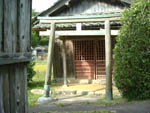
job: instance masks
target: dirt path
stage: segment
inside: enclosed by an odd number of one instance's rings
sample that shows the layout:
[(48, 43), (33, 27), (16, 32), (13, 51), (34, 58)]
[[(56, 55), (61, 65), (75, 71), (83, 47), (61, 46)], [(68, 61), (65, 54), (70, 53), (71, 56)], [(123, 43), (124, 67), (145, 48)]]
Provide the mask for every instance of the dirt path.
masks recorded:
[(53, 112), (52, 113), (57, 111), (58, 112), (65, 112), (80, 111), (84, 111), (101, 110), (107, 110), (116, 111), (118, 113), (150, 113), (150, 101), (132, 102), (117, 105), (105, 106), (101, 106), (96, 103), (99, 98), (98, 96), (93, 96), (79, 95), (77, 96), (66, 96), (60, 97), (59, 100), (57, 100), (53, 102), (43, 105), (41, 105), (34, 107), (29, 108), (29, 113), (49, 112)]

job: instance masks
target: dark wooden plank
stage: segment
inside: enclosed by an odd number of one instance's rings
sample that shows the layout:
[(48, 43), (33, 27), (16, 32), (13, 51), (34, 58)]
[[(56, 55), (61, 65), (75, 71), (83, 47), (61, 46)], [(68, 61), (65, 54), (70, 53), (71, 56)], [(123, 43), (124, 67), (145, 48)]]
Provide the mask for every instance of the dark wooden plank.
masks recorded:
[(32, 55), (32, 53), (31, 52), (27, 52), (23, 53), (25, 52), (13, 53), (8, 53), (0, 52), (0, 58), (9, 58), (22, 57), (31, 57)]
[(32, 60), (31, 58), (24, 58), (12, 59), (8, 59), (0, 58), (0, 65), (11, 64), (24, 62), (28, 62)]
[(24, 75), (23, 77), (24, 79), (24, 92), (25, 90), (23, 97), (24, 95), (24, 99), (25, 107), (24, 105), (25, 113), (28, 113), (28, 94), (27, 81), (27, 65), (26, 67), (27, 63), (22, 64), (24, 65), (24, 73), (23, 71)]
[(30, 28), (31, 24), (31, 0), (19, 0), (18, 7), (18, 13), (19, 11), (18, 16), (18, 27), (19, 33), (18, 31), (19, 41), (20, 43), (19, 44), (20, 52), (25, 52), (26, 50), (26, 52), (31, 50), (30, 45), (31, 47), (31, 26)]
[(20, 64), (16, 64), (16, 72), (15, 77), (16, 75), (15, 79), (14, 83), (15, 81), (15, 92), (16, 96), (15, 94), (16, 102), (16, 111), (17, 113), (21, 113), (21, 102), (22, 104), (21, 95), (22, 95), (21, 88), (21, 84), (24, 82), (20, 80), (22, 79), (19, 79), (23, 76), (21, 72), (22, 71), (21, 67), (22, 68)]
[(3, 80), (3, 89), (2, 87), (3, 91), (3, 98), (4, 112), (6, 113), (10, 113), (10, 109), (9, 96), (9, 76), (8, 78), (9, 74), (8, 75), (9, 70), (8, 69), (9, 67), (4, 66), (2, 72), (2, 74), (3, 78), (2, 76)]
[(25, 19), (25, 3), (24, 2), (26, 1), (22, 0), (18, 0), (18, 18), (17, 16), (18, 22), (18, 34), (19, 38), (18, 36), (19, 43), (18, 46), (19, 50), (17, 51), (22, 52), (26, 51), (25, 50), (25, 43), (26, 45), (25, 40), (26, 36), (25, 38), (25, 32), (26, 28), (25, 21), (26, 17)]
[(19, 42), (18, 46), (19, 50), (17, 51), (24, 52), (26, 48), (26, 41), (25, 43), (26, 39), (25, 35), (26, 27), (25, 23), (26, 25), (25, 8), (26, 8), (25, 5), (25, 1), (23, 0), (18, 0), (18, 18), (17, 16), (18, 24), (18, 41), (19, 39), (18, 43)]
[(17, 1), (19, 0), (11, 0), (10, 4), (11, 2), (11, 16), (10, 14), (11, 18), (10, 16), (11, 20), (11, 25), (12, 29), (11, 27), (12, 34), (11, 32), (12, 44), (12, 52), (15, 53), (17, 49)]
[(8, 65), (10, 66), (9, 71), (9, 83), (10, 91), (9, 89), (10, 99), (10, 113), (15, 113), (16, 111), (16, 92), (15, 91), (16, 87), (16, 83), (15, 82), (16, 78), (15, 74), (16, 74), (15, 68), (17, 68), (16, 65), (12, 64), (13, 65)]
[(25, 32), (24, 37), (25, 43), (24, 47), (26, 52), (31, 50), (31, 19), (32, 15), (30, 14), (32, 14), (31, 1), (32, 0), (21, 0), (21, 1), (24, 5), (21, 10), (22, 12), (24, 9), (24, 14), (26, 18), (24, 19), (29, 21), (25, 21), (25, 25), (24, 32)]
[(25, 98), (26, 100), (26, 79), (25, 75), (26, 77), (25, 73), (26, 75), (25, 68), (23, 67), (27, 66), (23, 63), (21, 63), (20, 65), (19, 63), (20, 70), (20, 74), (23, 76), (19, 76), (19, 80), (23, 82), (20, 83), (20, 93), (21, 91), (20, 100), (20, 111), (21, 113), (25, 113), (25, 108), (26, 102)]
[(16, 44), (17, 30), (16, 31), (17, 26), (16, 28), (17, 22), (17, 17), (16, 19), (17, 15), (17, 4), (16, 0), (15, 1), (9, 0), (4, 0), (4, 12), (5, 10), (4, 17), (4, 21), (5, 19), (4, 24), (4, 37), (5, 35), (4, 40), (4, 51), (8, 53), (8, 52), (11, 53), (14, 51), (15, 51), (16, 47), (15, 47), (17, 43)]
[(24, 74), (27, 74), (24, 69), (24, 65), (25, 67), (27, 66), (23, 64), (25, 63), (19, 63), (21, 64), (16, 64), (16, 68), (17, 66), (16, 71), (16, 81), (15, 79), (16, 86), (16, 90), (15, 90), (17, 103), (16, 104), (16, 112), (21, 113), (27, 113), (25, 109), (26, 109), (27, 105), (26, 101), (28, 101), (24, 99), (27, 99), (25, 95), (27, 95), (26, 92), (27, 94), (26, 81), (24, 76), (27, 76)]
[(0, 53), (2, 50), (2, 32), (3, 26), (2, 28), (3, 16), (3, 0), (0, 0)]
[[(26, 13), (27, 17), (26, 15), (28, 21), (26, 22), (28, 26), (27, 26), (26, 30), (27, 29), (26, 33), (28, 33), (27, 38), (27, 51), (26, 49), (27, 52), (31, 51), (31, 44), (32, 40), (31, 42), (32, 30), (32, 0), (26, 0), (25, 4), (26, 3), (27, 4), (26, 11), (27, 9)], [(30, 12), (30, 13), (29, 14), (29, 12)], [(29, 22), (29, 20), (30, 20), (30, 21)]]
[[(3, 79), (2, 76), (3, 78), (1, 71), (0, 72), (0, 113), (4, 113), (3, 98)], [(0, 68), (1, 68), (1, 67), (0, 66)]]
[(15, 64), (11, 65), (11, 67), (9, 71), (10, 73), (9, 77), (10, 81), (10, 82), (9, 86), (11, 87), (10, 90), (10, 107), (11, 113), (17, 112), (18, 113), (27, 113), (27, 88), (26, 84), (27, 84), (26, 80), (27, 80), (25, 76), (27, 75), (26, 69), (26, 65), (24, 65), (24, 63), (22, 64)]

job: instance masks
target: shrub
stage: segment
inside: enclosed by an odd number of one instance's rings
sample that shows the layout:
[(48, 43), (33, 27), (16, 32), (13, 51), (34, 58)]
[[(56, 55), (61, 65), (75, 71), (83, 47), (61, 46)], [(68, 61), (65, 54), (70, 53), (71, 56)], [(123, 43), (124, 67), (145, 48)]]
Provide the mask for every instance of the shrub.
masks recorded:
[(122, 94), (122, 96), (126, 98), (131, 100), (144, 99), (149, 99), (150, 97), (150, 0), (135, 0), (137, 1), (132, 4), (131, 8), (127, 9), (123, 14), (122, 21), (122, 27), (120, 31), (120, 33), (117, 38), (117, 43), (114, 52), (115, 56), (114, 73), (114, 77), (115, 83), (118, 88)]
[(32, 79), (36, 72), (35, 72), (33, 68), (35, 64), (35, 62), (31, 61), (32, 62), (28, 63), (27, 68), (27, 79), (28, 83), (32, 81)]

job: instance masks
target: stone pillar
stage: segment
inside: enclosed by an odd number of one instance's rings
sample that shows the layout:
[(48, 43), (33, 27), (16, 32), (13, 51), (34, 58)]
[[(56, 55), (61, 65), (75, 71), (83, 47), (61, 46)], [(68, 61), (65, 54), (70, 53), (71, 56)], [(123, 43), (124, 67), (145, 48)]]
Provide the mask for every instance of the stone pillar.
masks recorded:
[(112, 60), (111, 56), (112, 58), (111, 48), (112, 50), (111, 45), (111, 35), (110, 22), (111, 21), (107, 20), (105, 22), (105, 57), (106, 55), (105, 59), (106, 71), (106, 99), (109, 101), (113, 99), (112, 88)]

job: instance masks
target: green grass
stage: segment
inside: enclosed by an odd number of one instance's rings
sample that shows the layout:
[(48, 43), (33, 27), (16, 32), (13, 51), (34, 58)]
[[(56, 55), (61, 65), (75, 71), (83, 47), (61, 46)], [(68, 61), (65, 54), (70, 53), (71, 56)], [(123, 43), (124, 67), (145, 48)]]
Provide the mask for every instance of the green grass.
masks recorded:
[[(36, 75), (33, 77), (33, 81), (28, 84), (28, 100), (29, 106), (33, 106), (37, 105), (37, 102), (38, 98), (42, 96), (41, 94), (35, 94), (31, 93), (31, 90), (34, 89), (43, 89), (44, 85), (45, 76), (46, 66), (46, 60), (42, 61), (43, 60), (35, 60), (36, 64), (35, 63), (34, 70), (36, 71)], [(126, 100), (120, 97), (115, 97), (113, 101), (106, 101), (106, 99), (99, 99), (97, 102), (98, 105), (112, 105), (126, 102)], [(62, 85), (62, 84), (51, 83), (53, 84), (51, 86), (52, 90)], [(98, 112), (94, 111), (96, 112), (92, 111), (94, 112), (88, 112), (91, 113), (110, 113), (108, 112)], [(75, 113), (80, 113), (78, 112), (72, 112)], [(87, 103), (88, 104), (89, 104), (88, 100)]]
[(99, 105), (104, 105), (106, 106), (110, 105), (114, 105), (124, 103), (128, 102), (127, 101), (127, 100), (121, 97), (114, 97), (112, 101), (107, 101), (106, 98), (102, 98), (97, 101), (98, 106)]
[(106, 111), (102, 111), (98, 110), (96, 111), (88, 111), (80, 112), (82, 111), (70, 112), (40, 112), (43, 113), (114, 113), (116, 112)]
[(31, 93), (29, 89), (28, 91), (28, 104), (29, 106), (33, 106), (37, 105), (37, 102), (38, 98), (42, 96), (43, 95), (39, 95)]
[[(32, 68), (36, 71), (36, 75), (34, 76), (32, 80), (34, 80), (28, 84), (28, 102), (29, 106), (33, 106), (37, 105), (37, 102), (38, 98), (42, 96), (41, 94), (35, 94), (31, 93), (31, 90), (34, 89), (43, 89), (44, 85), (45, 76), (46, 70), (46, 60), (35, 60), (35, 66)], [(61, 86), (61, 84), (52, 83), (51, 86), (52, 90), (59, 86)]]
[(46, 69), (46, 60), (35, 60), (35, 64), (34, 69), (38, 75), (39, 74), (45, 75)]

